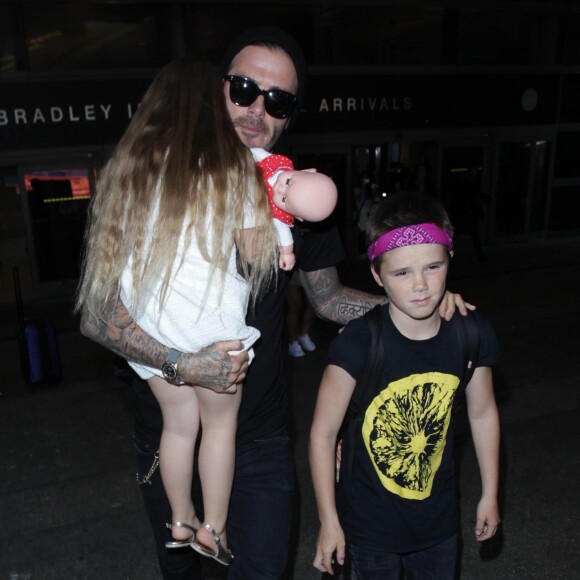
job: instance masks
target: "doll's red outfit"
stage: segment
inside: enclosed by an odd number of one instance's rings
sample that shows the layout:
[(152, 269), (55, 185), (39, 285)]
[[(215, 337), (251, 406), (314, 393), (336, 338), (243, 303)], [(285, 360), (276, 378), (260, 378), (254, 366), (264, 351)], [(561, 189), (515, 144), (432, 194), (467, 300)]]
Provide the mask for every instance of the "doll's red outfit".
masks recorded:
[[(282, 210), (275, 205), (273, 201), (273, 187), (270, 178), (280, 171), (294, 171), (294, 166), (292, 161), (288, 158), (284, 156), (276, 154), (270, 154), (265, 151), (258, 148), (252, 148), (252, 153), (257, 162), (258, 167), (260, 168), (264, 176), (269, 201), (273, 217), (290, 226), (294, 225), (294, 216)], [(262, 158), (263, 154), (268, 155)]]

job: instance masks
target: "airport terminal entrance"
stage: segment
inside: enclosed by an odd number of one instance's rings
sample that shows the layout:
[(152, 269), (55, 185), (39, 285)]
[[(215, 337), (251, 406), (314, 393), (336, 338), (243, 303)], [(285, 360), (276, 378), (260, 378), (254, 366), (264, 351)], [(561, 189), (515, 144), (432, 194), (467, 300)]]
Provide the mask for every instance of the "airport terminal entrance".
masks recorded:
[(65, 162), (48, 169), (21, 168), (19, 172), (19, 182), (27, 227), (27, 234), (30, 248), (35, 282), (41, 284), (77, 280), (80, 272), (82, 245), (88, 206), (92, 191), (93, 176), (89, 168), (69, 168)]

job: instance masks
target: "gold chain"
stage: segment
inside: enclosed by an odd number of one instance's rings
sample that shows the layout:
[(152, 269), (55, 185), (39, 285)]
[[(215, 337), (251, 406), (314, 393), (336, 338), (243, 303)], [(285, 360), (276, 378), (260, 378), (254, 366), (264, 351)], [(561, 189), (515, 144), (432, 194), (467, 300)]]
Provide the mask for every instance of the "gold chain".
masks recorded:
[(154, 455), (153, 462), (147, 474), (140, 481), (139, 477), (139, 473), (136, 474), (136, 480), (139, 485), (147, 484), (151, 485), (151, 479), (156, 470), (159, 465), (159, 450), (157, 450)]

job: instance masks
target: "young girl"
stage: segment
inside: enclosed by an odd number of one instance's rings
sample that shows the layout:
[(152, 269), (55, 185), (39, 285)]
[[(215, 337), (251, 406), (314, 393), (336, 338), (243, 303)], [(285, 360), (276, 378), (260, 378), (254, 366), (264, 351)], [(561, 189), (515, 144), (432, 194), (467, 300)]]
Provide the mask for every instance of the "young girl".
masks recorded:
[[(241, 340), (246, 350), (259, 338), (259, 331), (244, 324), (250, 294), (257, 298), (272, 282), (276, 267), (276, 238), (261, 176), (248, 149), (239, 140), (226, 109), (222, 81), (210, 65), (185, 59), (172, 62), (157, 75), (114, 153), (99, 178), (98, 192), (91, 207), (85, 264), (77, 305), (98, 318), (111, 296), (119, 296), (139, 326), (171, 349), (165, 371), (129, 362), (141, 377), (147, 379), (160, 406), (164, 422), (159, 454), (161, 475), (172, 510), (172, 540), (165, 545), (170, 548), (187, 546), (228, 566), (233, 556), (227, 548), (225, 526), (233, 476), (236, 423), (242, 388), (234, 394), (219, 394), (204, 388), (183, 384), (178, 375), (180, 352), (194, 352), (219, 340)], [(194, 448), (200, 424), (203, 430), (199, 452), (199, 470), (204, 501), (204, 524), (197, 518), (191, 498)]]

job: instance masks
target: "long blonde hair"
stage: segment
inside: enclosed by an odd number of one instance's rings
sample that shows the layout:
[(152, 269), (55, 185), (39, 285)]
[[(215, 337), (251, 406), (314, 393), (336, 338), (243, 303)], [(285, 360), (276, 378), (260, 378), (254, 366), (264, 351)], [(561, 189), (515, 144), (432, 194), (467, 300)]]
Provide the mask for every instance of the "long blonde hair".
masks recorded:
[[(121, 274), (131, 258), (133, 290), (131, 314), (139, 312), (161, 277), (160, 300), (164, 305), (174, 268), (180, 236), (185, 230), (185, 248), (189, 245), (193, 234), (204, 259), (210, 263), (210, 280), (217, 271), (222, 281), (248, 207), (252, 208), (255, 216), (251, 259), (245, 252), (238, 252), (238, 266), (250, 285), (254, 298), (260, 296), (276, 276), (276, 239), (263, 181), (249, 150), (239, 139), (227, 111), (221, 78), (210, 64), (186, 58), (176, 60), (165, 66), (155, 78), (112, 156), (99, 175), (96, 194), (90, 205), (82, 276), (77, 295), (77, 309), (83, 308), (89, 315), (101, 318), (108, 302), (119, 295)], [(210, 248), (205, 238), (208, 214), (212, 216)]]

